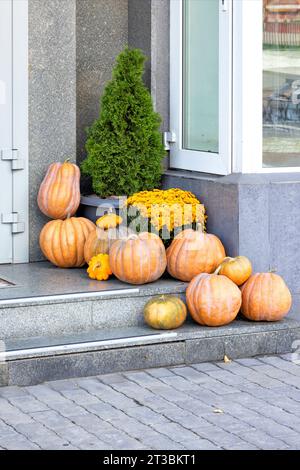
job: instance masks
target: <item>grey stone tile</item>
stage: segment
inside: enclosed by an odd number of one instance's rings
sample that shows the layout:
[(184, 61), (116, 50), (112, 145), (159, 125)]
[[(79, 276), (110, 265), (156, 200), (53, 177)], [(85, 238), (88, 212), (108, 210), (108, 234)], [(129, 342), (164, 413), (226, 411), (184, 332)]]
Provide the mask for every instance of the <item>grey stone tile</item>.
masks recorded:
[(231, 337), (226, 338), (225, 343), (225, 354), (231, 358), (238, 358), (249, 357), (258, 355), (263, 354), (271, 354), (276, 352), (276, 344), (277, 337), (275, 333), (257, 333), (259, 334), (243, 335), (236, 335)]
[(224, 343), (221, 338), (216, 338), (212, 339), (190, 340), (186, 341), (186, 363), (196, 363), (208, 361), (215, 361), (219, 360), (223, 358), (225, 353)]

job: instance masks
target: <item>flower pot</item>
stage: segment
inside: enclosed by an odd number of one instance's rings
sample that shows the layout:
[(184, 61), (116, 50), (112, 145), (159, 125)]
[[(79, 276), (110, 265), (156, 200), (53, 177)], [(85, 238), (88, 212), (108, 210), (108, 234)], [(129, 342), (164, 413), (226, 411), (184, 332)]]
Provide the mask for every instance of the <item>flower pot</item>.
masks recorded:
[(107, 213), (112, 212), (116, 213), (118, 215), (123, 204), (124, 200), (126, 200), (126, 196), (115, 197), (107, 198), (101, 198), (95, 195), (90, 195), (86, 196), (81, 196), (81, 200), (77, 215), (81, 217), (85, 217), (95, 223), (98, 218)]

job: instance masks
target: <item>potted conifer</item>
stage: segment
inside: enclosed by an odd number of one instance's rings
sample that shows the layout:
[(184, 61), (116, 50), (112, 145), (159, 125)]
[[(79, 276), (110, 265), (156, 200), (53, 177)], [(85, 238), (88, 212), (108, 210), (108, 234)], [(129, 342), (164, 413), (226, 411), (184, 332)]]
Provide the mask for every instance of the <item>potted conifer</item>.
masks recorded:
[(87, 156), (81, 166), (83, 174), (91, 177), (92, 187), (95, 194), (91, 196), (83, 196), (81, 202), (81, 214), (95, 221), (100, 214), (96, 207), (108, 205), (116, 208), (119, 204), (118, 198), (125, 197), (142, 190), (150, 190), (160, 185), (162, 170), (162, 162), (165, 152), (159, 128), (161, 120), (159, 114), (154, 111), (151, 95), (143, 82), (144, 65), (146, 58), (141, 50), (126, 48), (117, 58), (111, 81), (107, 85), (102, 96), (100, 115), (88, 131), (88, 136), (86, 144)]

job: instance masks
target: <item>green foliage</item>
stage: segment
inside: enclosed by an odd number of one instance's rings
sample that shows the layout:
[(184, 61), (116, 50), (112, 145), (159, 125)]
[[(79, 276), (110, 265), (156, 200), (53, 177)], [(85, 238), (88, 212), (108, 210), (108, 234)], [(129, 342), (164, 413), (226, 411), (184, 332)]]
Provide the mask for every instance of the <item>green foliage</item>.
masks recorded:
[(151, 96), (142, 79), (146, 56), (138, 49), (131, 50), (127, 48), (118, 56), (112, 79), (106, 87), (101, 102), (101, 109), (100, 116), (88, 131), (88, 137), (86, 145), (87, 157), (83, 162), (81, 167), (84, 174), (91, 176), (93, 189), (98, 196), (123, 195), (129, 195), (142, 190), (150, 190), (159, 186), (162, 173), (162, 159), (165, 153), (159, 128), (161, 120), (159, 114), (154, 112)]

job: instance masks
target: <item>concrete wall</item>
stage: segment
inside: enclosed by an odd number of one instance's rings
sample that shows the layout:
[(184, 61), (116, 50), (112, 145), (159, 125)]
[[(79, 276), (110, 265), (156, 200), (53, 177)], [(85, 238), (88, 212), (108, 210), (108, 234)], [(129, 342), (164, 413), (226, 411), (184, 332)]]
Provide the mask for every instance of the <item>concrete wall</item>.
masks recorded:
[(41, 214), (37, 206), (36, 200), (38, 189), (48, 165), (54, 161), (60, 161), (67, 157), (76, 158), (76, 46), (75, 42), (76, 6), (75, 0), (29, 0), (29, 213), (30, 245), (30, 260), (37, 260), (41, 258), (38, 241), (39, 233), (43, 225), (48, 219)]
[(237, 174), (224, 177), (207, 176), (191, 172), (168, 171), (164, 179), (164, 188), (179, 187), (194, 192), (207, 209), (208, 218), (207, 231), (219, 236), (224, 244), (228, 256), (245, 255), (251, 259), (255, 272), (267, 272), (272, 269), (283, 276), (294, 296), (293, 315), (299, 316), (300, 298), (300, 255), (299, 244), (300, 222), (300, 173), (292, 174), (241, 175)]

